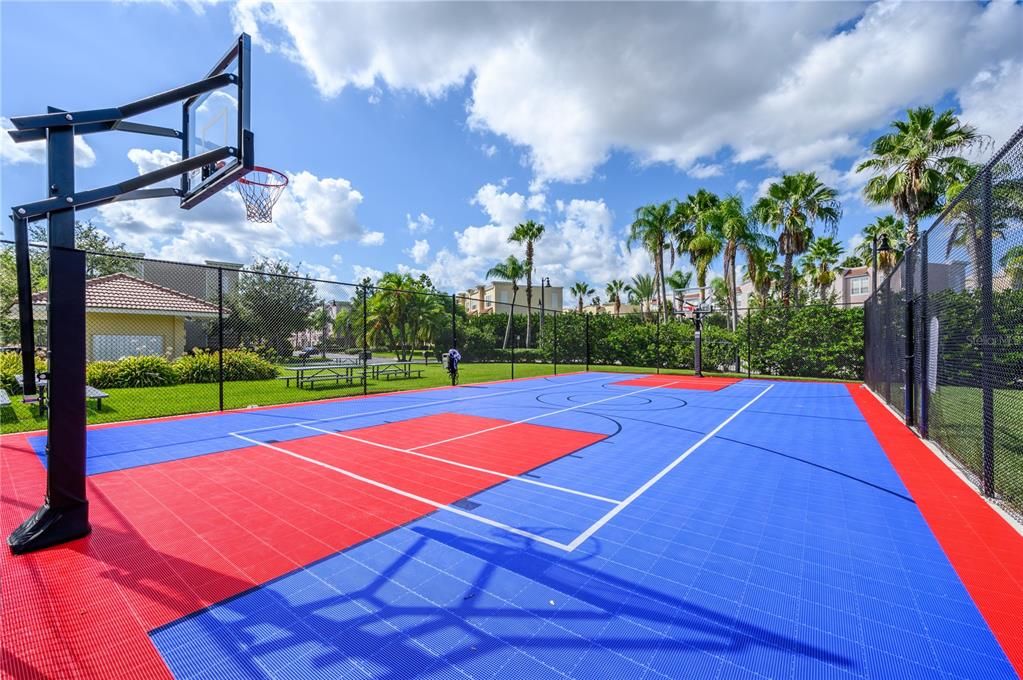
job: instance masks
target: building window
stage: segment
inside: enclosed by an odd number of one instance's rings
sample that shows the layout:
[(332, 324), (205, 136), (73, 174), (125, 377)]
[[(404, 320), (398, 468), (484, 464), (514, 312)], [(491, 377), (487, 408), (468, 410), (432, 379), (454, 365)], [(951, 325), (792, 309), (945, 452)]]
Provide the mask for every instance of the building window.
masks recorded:
[(869, 294), (869, 284), (867, 276), (860, 276), (850, 279), (850, 291), (851, 295), (865, 295)]
[(93, 360), (110, 360), (115, 361), (124, 357), (131, 356), (162, 355), (164, 350), (164, 338), (160, 336), (99, 335), (93, 335)]

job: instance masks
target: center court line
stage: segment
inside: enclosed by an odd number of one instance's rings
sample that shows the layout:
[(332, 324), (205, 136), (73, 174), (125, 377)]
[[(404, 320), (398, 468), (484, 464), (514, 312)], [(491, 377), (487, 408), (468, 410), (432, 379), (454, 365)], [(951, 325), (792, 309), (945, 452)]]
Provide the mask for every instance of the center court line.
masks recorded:
[(314, 464), (376, 487), (405, 497), (444, 511), (448, 512), (527, 538), (564, 551), (569, 551), (569, 547), (565, 544), (512, 526), (441, 503), (360, 475), (355, 473), (277, 446), (256, 440), (237, 433), (232, 433), (235, 437), (259, 446), (267, 448), (309, 463)]
[[(228, 434), (243, 434), (277, 429), (299, 425), (312, 424), (394, 412), (399, 411), (441, 405), (470, 400), (483, 399), (497, 396), (515, 394), (543, 389), (556, 389), (561, 386), (557, 384), (548, 384), (529, 388), (512, 390), (494, 391), (479, 395), (473, 395), (445, 400), (418, 403), (372, 411), (294, 422), (296, 423), (280, 424), (239, 430)], [(598, 378), (568, 382), (564, 382), (565, 386), (579, 385), (607, 380), (610, 375), (614, 378), (614, 374), (606, 374)], [(390, 396), (400, 397), (402, 393), (398, 392)], [(307, 405), (314, 402), (308, 402), (300, 405)]]
[(499, 477), (506, 479), (543, 487), (608, 503), (614, 505), (622, 501), (609, 498), (539, 481), (467, 464), (419, 452), (413, 449), (405, 449), (353, 436), (347, 434), (306, 425), (298, 425), (303, 428), (340, 438), (400, 453), (407, 454)]
[(567, 546), (568, 552), (572, 552), (614, 517), (643, 494), (657, 482), (695, 451), (714, 436), (739, 415), (772, 389), (774, 385), (770, 385), (762, 391), (690, 447), (602, 517), (583, 532)]

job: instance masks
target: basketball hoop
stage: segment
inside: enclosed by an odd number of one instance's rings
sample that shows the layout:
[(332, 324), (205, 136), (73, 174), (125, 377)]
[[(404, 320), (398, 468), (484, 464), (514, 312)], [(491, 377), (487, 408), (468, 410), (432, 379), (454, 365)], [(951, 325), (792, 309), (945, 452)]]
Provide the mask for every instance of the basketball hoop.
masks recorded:
[(289, 182), (287, 176), (280, 172), (266, 167), (256, 166), (249, 173), (237, 180), (238, 190), (242, 197), (246, 208), (246, 219), (252, 222), (268, 223), (272, 221), (272, 209)]

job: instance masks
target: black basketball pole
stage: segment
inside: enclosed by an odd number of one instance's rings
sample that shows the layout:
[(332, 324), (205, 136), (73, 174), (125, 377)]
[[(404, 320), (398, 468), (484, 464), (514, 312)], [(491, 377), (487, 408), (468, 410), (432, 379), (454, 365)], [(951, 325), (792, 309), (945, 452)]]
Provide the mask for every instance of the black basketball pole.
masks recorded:
[[(50, 379), (47, 388), (49, 402), (47, 436), (47, 488), (44, 504), (8, 537), (8, 545), (15, 554), (37, 550), (87, 535), (90, 531), (85, 478), (86, 474), (85, 335), (85, 253), (75, 250), (74, 156), (74, 127), (56, 126), (47, 129), (49, 196), (64, 196), (66, 207), (49, 211), (49, 272), (47, 316)], [(51, 106), (50, 113), (60, 113)]]
[(15, 256), (18, 293), (19, 325), (23, 380), (23, 395), (36, 395), (35, 346), (34, 312), (32, 304), (32, 294), (31, 267), (29, 249), (28, 220), (22, 217), (13, 217), (15, 240)]

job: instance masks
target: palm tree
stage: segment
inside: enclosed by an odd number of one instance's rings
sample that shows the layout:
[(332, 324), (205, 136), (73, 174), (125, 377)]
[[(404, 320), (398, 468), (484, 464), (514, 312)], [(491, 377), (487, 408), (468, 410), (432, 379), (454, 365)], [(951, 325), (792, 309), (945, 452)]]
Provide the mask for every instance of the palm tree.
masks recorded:
[(615, 279), (606, 284), (605, 291), (608, 301), (612, 303), (614, 308), (614, 314), (616, 317), (620, 315), (621, 303), (621, 295), (625, 290), (626, 286), (624, 281)]
[(836, 191), (822, 183), (813, 172), (785, 175), (777, 182), (771, 184), (766, 195), (757, 202), (753, 209), (753, 215), (759, 223), (769, 225), (780, 232), (778, 239), (778, 249), (784, 257), (782, 298), (785, 305), (789, 304), (792, 291), (792, 265), (794, 256), (804, 253), (814, 237), (814, 222), (820, 222), (830, 234), (834, 232), (841, 217), (841, 210)]
[(710, 281), (711, 297), (714, 304), (719, 308), (725, 310), (727, 316), (731, 317), (732, 310), (731, 305), (730, 291), (726, 279), (722, 277), (716, 277)]
[(721, 251), (724, 245), (723, 239), (714, 216), (719, 207), (720, 200), (717, 195), (704, 189), (699, 189), (695, 195), (689, 195), (685, 201), (678, 204), (674, 214), (672, 231), (679, 254), (687, 253), (696, 271), (697, 285), (700, 289), (701, 302), (705, 300), (705, 292), (707, 272), (712, 261)]
[(666, 282), (668, 286), (672, 291), (674, 300), (682, 297), (684, 291), (690, 287), (692, 276), (692, 271), (687, 271), (676, 270), (668, 275)]
[(765, 305), (770, 296), (771, 288), (774, 281), (771, 268), (777, 257), (777, 252), (773, 245), (766, 247), (753, 247), (747, 251), (747, 260), (745, 270), (745, 278), (753, 285), (754, 291), (760, 299), (761, 305)]
[(1003, 269), (1004, 275), (1008, 277), (1010, 281), (1011, 288), (1016, 290), (1023, 289), (1023, 246), (1018, 245), (1008, 248), (998, 262)]
[(580, 314), (583, 312), (584, 298), (592, 294), (596, 291), (585, 282), (576, 282), (570, 289), (570, 293), (577, 298), (577, 310)]
[(674, 250), (669, 242), (672, 225), (672, 202), (642, 206), (637, 209), (634, 220), (630, 227), (627, 247), (631, 250), (632, 242), (640, 242), (650, 255), (654, 266), (654, 281), (655, 289), (659, 289), (662, 300), (666, 297), (667, 291), (664, 276), (664, 254), (667, 249), (670, 260), (669, 267), (674, 265)]
[(645, 320), (649, 318), (650, 302), (657, 292), (657, 288), (653, 277), (648, 274), (642, 274), (633, 277), (631, 283), (625, 287), (631, 299), (640, 305)]
[(534, 245), (543, 236), (545, 229), (544, 224), (538, 224), (531, 219), (526, 222), (517, 225), (509, 237), (509, 242), (525, 244), (525, 258), (524, 262), (526, 283), (527, 316), (526, 323), (526, 347), (532, 347), (532, 274), (534, 270)]
[(839, 268), (844, 269), (850, 269), (865, 266), (864, 260), (858, 254), (849, 254), (839, 264)]
[(503, 349), (507, 349), (510, 341), (512, 327), (513, 317), (512, 313), (519, 288), (517, 281), (523, 277), (525, 273), (525, 267), (523, 263), (511, 254), (505, 261), (497, 264), (487, 271), (486, 278), (492, 278), (510, 281), (512, 285), (513, 294), (508, 316), (503, 344)]
[(835, 267), (839, 260), (844, 248), (831, 236), (816, 238), (811, 244), (807, 253), (807, 260), (812, 269), (811, 280), (812, 285), (816, 288), (822, 301), (827, 298), (827, 292), (836, 278)]
[(873, 246), (875, 238), (879, 244), (883, 237), (887, 237), (890, 247), (889, 251), (881, 251), (877, 252), (878, 260), (878, 269), (886, 275), (892, 271), (901, 258), (905, 248), (904, 238), (905, 230), (903, 221), (892, 215), (885, 215), (877, 218), (863, 229), (864, 239), (856, 246), (855, 253), (867, 266), (872, 266), (873, 258)]
[(930, 106), (907, 110), (907, 121), (896, 120), (890, 124), (894, 131), (877, 138), (871, 145), (873, 157), (862, 162), (856, 168), (857, 172), (871, 170), (874, 174), (864, 187), (864, 196), (869, 202), (880, 205), (891, 204), (896, 213), (905, 217), (907, 221), (905, 240), (910, 246), (916, 241), (919, 218), (938, 211), (951, 174), (965, 162), (958, 154), (973, 147), (984, 143), (985, 138), (977, 133), (974, 127), (961, 122), (950, 108), (939, 115)]
[(725, 241), (723, 257), (725, 283), (728, 287), (729, 308), (731, 312), (729, 320), (731, 330), (737, 329), (738, 319), (737, 299), (738, 289), (736, 271), (736, 256), (738, 251), (743, 251), (748, 257), (751, 249), (767, 245), (769, 238), (758, 230), (756, 223), (744, 209), (741, 196), (733, 195), (723, 200), (711, 216), (711, 220), (715, 223), (717, 231)]

